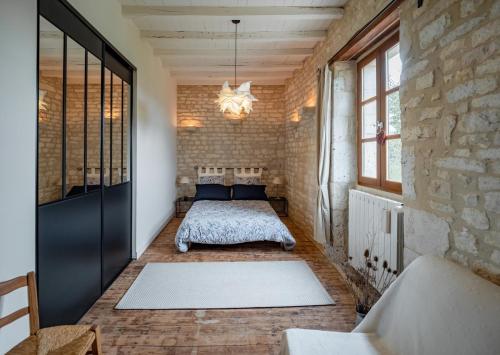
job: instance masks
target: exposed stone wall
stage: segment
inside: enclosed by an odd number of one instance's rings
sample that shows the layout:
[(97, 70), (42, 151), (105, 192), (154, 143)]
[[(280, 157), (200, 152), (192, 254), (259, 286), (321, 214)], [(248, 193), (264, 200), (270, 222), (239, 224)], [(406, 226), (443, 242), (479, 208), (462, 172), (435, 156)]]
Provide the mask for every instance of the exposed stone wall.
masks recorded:
[(423, 8), (417, 9), (413, 1), (405, 1), (401, 14), (401, 53), (403, 60), (403, 71), (401, 89), (403, 156), (403, 193), (406, 206), (405, 225), (406, 263), (419, 254), (428, 253), (444, 254), (481, 273), (500, 278), (500, 98), (500, 2), (493, 0), (443, 0), (439, 1), (425, 1)]
[(354, 61), (336, 62), (333, 66), (333, 101), (332, 134), (332, 154), (330, 172), (330, 196), (332, 227), (332, 238), (333, 244), (331, 249), (332, 257), (338, 261), (345, 260), (348, 232), (347, 234), (348, 218), (348, 205), (349, 189), (356, 185), (357, 177), (357, 165), (356, 108), (356, 71), (357, 67)]
[[(289, 200), (289, 212), (292, 219), (300, 228), (311, 235), (313, 234), (314, 210), (316, 205), (317, 145), (317, 127), (314, 115), (301, 115), (302, 109), (306, 107), (312, 107), (316, 105), (317, 78), (317, 70), (326, 64), (331, 57), (347, 43), (352, 36), (378, 14), (390, 1), (386, 0), (349, 0), (345, 6), (345, 14), (342, 19), (333, 21), (329, 28), (327, 38), (315, 47), (313, 55), (305, 60), (303, 67), (295, 72), (292, 78), (287, 81), (286, 86), (286, 165), (287, 193)], [(336, 245), (343, 245), (345, 233), (338, 233), (332, 230), (332, 236), (337, 239), (332, 242)], [(332, 225), (347, 231), (346, 226), (339, 222)], [(299, 123), (294, 121), (300, 118)]]
[[(41, 113), (39, 123), (39, 202), (43, 203), (57, 200), (61, 198), (62, 172), (62, 83), (61, 79), (40, 75), (40, 89), (46, 92), (44, 99), (47, 109)], [(83, 87), (79, 84), (68, 83), (67, 87), (66, 142), (66, 156), (67, 166), (66, 179), (68, 192), (74, 185), (83, 185), (84, 137), (84, 98)], [(99, 175), (100, 167), (100, 116), (101, 94), (100, 85), (88, 84), (87, 105), (87, 167), (88, 171)], [(113, 112), (114, 122), (119, 123), (113, 125), (113, 183), (119, 183), (121, 179), (119, 173), (121, 162), (121, 102), (121, 86), (117, 86), (114, 91), (113, 98)], [(109, 119), (106, 119), (106, 130), (108, 134), (105, 138), (104, 152), (105, 160), (109, 164)], [(124, 120), (124, 136), (128, 130), (128, 121)], [(89, 179), (87, 184), (99, 184), (99, 181)], [(106, 171), (105, 181), (109, 181), (109, 171)], [(124, 111), (127, 112), (127, 100), (124, 100)], [(126, 153), (124, 153), (124, 165), (126, 168), (127, 158)], [(127, 152), (127, 144), (125, 143), (123, 152)]]
[[(269, 170), (263, 172), (263, 183), (268, 186), (268, 193), (274, 193), (270, 189), (273, 176), (284, 176), (285, 141), (284, 136), (285, 111), (284, 106), (284, 85), (252, 86), (252, 92), (259, 100), (253, 103), (253, 110), (251, 114), (242, 120), (235, 121), (223, 117), (215, 101), (221, 87), (212, 85), (190, 86), (179, 85), (177, 89), (177, 118), (178, 122), (177, 137), (177, 164), (178, 176), (189, 176), (192, 182), (185, 192), (180, 185), (178, 189), (178, 196), (185, 194), (193, 195), (195, 191), (194, 185), (197, 175), (194, 166), (241, 167), (265, 167)], [(193, 118), (201, 121), (203, 127), (197, 128), (185, 128), (181, 126), (181, 121), (187, 118)], [(232, 184), (233, 170), (226, 173), (226, 184)]]
[(39, 156), (38, 163), (38, 195), (39, 203), (43, 203), (53, 201), (61, 198), (62, 172), (62, 167), (61, 163), (62, 155), (62, 80), (55, 78), (44, 78), (41, 74), (39, 84), (39, 89), (46, 92), (44, 99), (47, 111), (41, 112), (38, 125), (39, 129), (39, 145), (38, 152)]

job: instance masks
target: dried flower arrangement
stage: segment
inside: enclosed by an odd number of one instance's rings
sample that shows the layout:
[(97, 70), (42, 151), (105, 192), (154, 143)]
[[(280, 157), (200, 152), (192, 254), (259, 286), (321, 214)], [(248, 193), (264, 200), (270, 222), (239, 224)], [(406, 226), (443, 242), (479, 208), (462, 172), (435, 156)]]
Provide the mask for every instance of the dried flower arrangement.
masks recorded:
[[(356, 270), (360, 277), (352, 278), (353, 277), (348, 278), (348, 282), (352, 288), (356, 288), (359, 290), (356, 294), (356, 311), (361, 314), (367, 314), (373, 305), (395, 279), (399, 272), (390, 268), (386, 259), (381, 263), (382, 271), (377, 277), (377, 272), (379, 269), (380, 258), (375, 255), (371, 256), (371, 250), (365, 249), (363, 256), (364, 260), (362, 265), (356, 268)], [(351, 255), (348, 260), (352, 260)]]

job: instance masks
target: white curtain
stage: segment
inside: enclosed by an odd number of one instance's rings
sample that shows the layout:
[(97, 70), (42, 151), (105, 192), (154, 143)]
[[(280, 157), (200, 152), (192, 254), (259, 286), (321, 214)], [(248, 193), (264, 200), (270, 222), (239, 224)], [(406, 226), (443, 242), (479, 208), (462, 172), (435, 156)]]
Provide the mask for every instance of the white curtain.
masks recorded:
[(330, 164), (331, 142), (332, 106), (332, 73), (327, 64), (321, 71), (320, 75), (318, 95), (318, 139), (319, 137), (318, 151), (317, 197), (314, 223), (314, 239), (318, 242), (324, 245), (330, 240), (330, 214), (329, 183)]

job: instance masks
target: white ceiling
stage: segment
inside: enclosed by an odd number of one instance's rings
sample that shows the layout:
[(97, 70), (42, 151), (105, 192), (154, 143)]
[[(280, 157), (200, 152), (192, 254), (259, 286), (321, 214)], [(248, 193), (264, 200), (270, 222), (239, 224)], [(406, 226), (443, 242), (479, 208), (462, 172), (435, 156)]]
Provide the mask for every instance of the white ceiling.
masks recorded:
[(313, 46), (325, 37), (327, 29), (332, 21), (341, 17), (343, 12), (342, 7), (348, 0), (160, 0), (121, 0), (123, 16), (131, 18), (141, 31), (142, 36), (148, 40), (179, 84), (221, 84), (225, 79), (234, 82), (234, 25), (230, 20), (237, 19), (242, 20), (238, 27), (238, 83), (251, 79), (254, 84), (283, 84), (312, 52)]

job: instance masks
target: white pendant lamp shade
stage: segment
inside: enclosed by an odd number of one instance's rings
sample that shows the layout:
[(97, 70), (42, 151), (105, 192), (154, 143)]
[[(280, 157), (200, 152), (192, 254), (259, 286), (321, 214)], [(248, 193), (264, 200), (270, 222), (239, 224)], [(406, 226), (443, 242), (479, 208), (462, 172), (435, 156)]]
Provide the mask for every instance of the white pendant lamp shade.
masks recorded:
[(250, 89), (251, 81), (246, 82), (242, 84), (236, 89), (232, 90), (227, 81), (223, 85), (222, 89), (218, 95), (218, 99), (216, 101), (220, 107), (220, 111), (224, 113), (229, 113), (233, 115), (249, 114), (252, 110), (252, 102), (257, 100), (251, 93)]
[(252, 102), (257, 101), (257, 100), (251, 93), (251, 81), (244, 82), (236, 89), (237, 75), (237, 26), (240, 21), (238, 20), (232, 20), (233, 24), (235, 24), (235, 53), (234, 76), (234, 81), (235, 89), (233, 90), (230, 86), (228, 81), (225, 81), (219, 94), (218, 93), (218, 98), (215, 102), (219, 105), (220, 111), (227, 117), (233, 119), (240, 119), (249, 114), (252, 110)]

